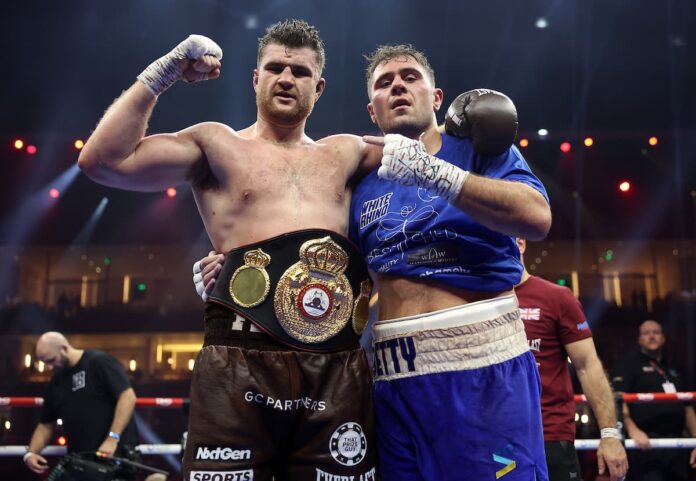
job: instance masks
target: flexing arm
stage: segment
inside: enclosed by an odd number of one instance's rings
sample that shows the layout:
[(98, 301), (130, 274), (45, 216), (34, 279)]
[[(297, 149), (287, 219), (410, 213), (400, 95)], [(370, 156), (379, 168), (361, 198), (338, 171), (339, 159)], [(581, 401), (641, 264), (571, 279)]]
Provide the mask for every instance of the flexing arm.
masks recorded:
[[(594, 413), (600, 428), (609, 428), (616, 429), (617, 422), (614, 397), (600, 360), (597, 355), (592, 338), (588, 338), (571, 343), (564, 346), (575, 368), (584, 393)], [(626, 453), (618, 437), (607, 437), (603, 435), (597, 451), (599, 470), (599, 474), (604, 474), (605, 468), (608, 468), (612, 481), (616, 481), (627, 474), (628, 464)]]
[[(110, 432), (120, 436), (129, 422), (133, 413), (136, 401), (136, 396), (133, 388), (128, 388), (120, 394), (116, 404), (112, 423), (110, 428)], [(113, 456), (116, 450), (118, 443), (118, 439), (109, 435), (104, 440), (98, 449), (99, 452), (108, 456)]]
[(28, 447), (28, 451), (24, 459), (25, 463), (29, 469), (35, 473), (40, 474), (44, 473), (48, 468), (47, 460), (39, 454), (48, 443), (53, 433), (54, 428), (52, 423), (39, 423), (35, 429)]
[(156, 135), (145, 137), (146, 128), (159, 94), (181, 78), (191, 82), (218, 77), (222, 52), (212, 40), (200, 36), (192, 35), (169, 53), (152, 64), (138, 77), (138, 81), (119, 97), (106, 112), (82, 150), (78, 162), (79, 167), (91, 178), (97, 182), (110, 186), (135, 190), (154, 191), (184, 182), (190, 174), (196, 163), (204, 157), (196, 137), (201, 127), (194, 127), (175, 134)]

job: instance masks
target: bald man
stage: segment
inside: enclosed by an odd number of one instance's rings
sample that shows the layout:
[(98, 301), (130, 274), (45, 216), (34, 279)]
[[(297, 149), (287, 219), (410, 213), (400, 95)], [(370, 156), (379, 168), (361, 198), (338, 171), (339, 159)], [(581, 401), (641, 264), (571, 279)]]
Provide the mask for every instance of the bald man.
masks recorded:
[[(685, 428), (692, 436), (696, 438), (696, 417), (693, 406), (680, 403), (634, 403), (630, 405), (623, 403), (624, 424), (628, 435), (642, 451), (631, 453), (630, 461), (631, 465), (630, 479), (645, 481), (684, 481), (688, 479), (687, 464), (696, 469), (696, 448), (689, 452), (683, 449), (651, 449), (650, 438), (676, 438), (681, 437)], [(615, 391), (626, 392), (676, 392), (689, 390), (680, 374), (666, 361), (663, 351), (666, 340), (661, 324), (654, 320), (646, 320), (640, 325), (638, 340), (639, 350), (631, 355), (615, 370), (613, 380)]]
[(53, 433), (55, 421), (61, 418), (68, 443), (68, 452), (99, 452), (107, 456), (129, 457), (127, 452), (137, 444), (137, 432), (132, 416), (136, 397), (123, 368), (114, 357), (101, 351), (77, 349), (70, 344), (63, 334), (56, 332), (47, 332), (40, 336), (36, 346), (36, 357), (54, 372), (45, 395), (41, 418), (32, 436), (24, 461), (28, 468), (39, 475), (48, 470), (48, 462), (39, 453), (49, 442)]

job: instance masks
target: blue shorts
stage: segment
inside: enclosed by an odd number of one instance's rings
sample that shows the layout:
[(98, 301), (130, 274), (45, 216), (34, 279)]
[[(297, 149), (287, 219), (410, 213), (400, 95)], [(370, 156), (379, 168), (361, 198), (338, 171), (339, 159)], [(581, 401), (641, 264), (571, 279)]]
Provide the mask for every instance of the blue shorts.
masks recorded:
[(540, 382), (534, 355), (529, 351), (523, 324), (520, 319), (515, 297), (511, 296), (469, 304), (421, 316), (377, 323), (374, 330), (375, 409), (381, 474), (384, 481), (437, 481), (460, 480), (548, 481), (545, 457), (540, 406)]

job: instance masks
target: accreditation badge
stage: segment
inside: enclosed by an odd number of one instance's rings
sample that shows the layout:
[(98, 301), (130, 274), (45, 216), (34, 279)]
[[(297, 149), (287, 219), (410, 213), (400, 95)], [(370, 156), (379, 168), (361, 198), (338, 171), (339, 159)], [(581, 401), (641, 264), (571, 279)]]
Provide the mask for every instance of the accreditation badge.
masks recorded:
[(255, 307), (263, 302), (266, 298), (270, 290), (270, 283), (269, 276), (265, 268), (271, 262), (271, 257), (261, 249), (256, 249), (245, 252), (243, 256), (245, 264), (236, 269), (231, 278), (229, 286), (230, 295), (233, 301), (240, 306), (247, 308)]
[(299, 252), (300, 261), (288, 268), (281, 277), (277, 285), (274, 297), (274, 309), (279, 323), (288, 335), (301, 342), (308, 343), (320, 343), (338, 334), (346, 325), (350, 319), (353, 308), (353, 296), (350, 284), (344, 273), (349, 261), (348, 255), (341, 246), (327, 236), (322, 238), (309, 240), (301, 245)]

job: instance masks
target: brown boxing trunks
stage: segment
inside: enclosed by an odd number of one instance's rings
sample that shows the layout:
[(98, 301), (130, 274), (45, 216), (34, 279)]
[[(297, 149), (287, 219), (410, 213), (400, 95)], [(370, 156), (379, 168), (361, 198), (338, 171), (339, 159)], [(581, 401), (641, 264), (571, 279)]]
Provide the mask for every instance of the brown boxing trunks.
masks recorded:
[[(184, 479), (192, 481), (327, 481), (334, 480), (371, 481), (376, 479), (376, 454), (371, 374), (365, 354), (356, 342), (331, 352), (312, 352), (304, 348), (304, 344), (293, 346), (267, 334), (257, 315), (254, 323), (220, 302), (206, 304), (206, 333), (204, 345), (196, 360), (191, 389), (189, 428), (184, 458)], [(270, 302), (275, 285), (272, 271), (270, 277)], [(281, 256), (270, 251), (271, 263)], [(226, 282), (221, 274), (218, 283)], [(322, 279), (311, 281), (319, 285)]]

